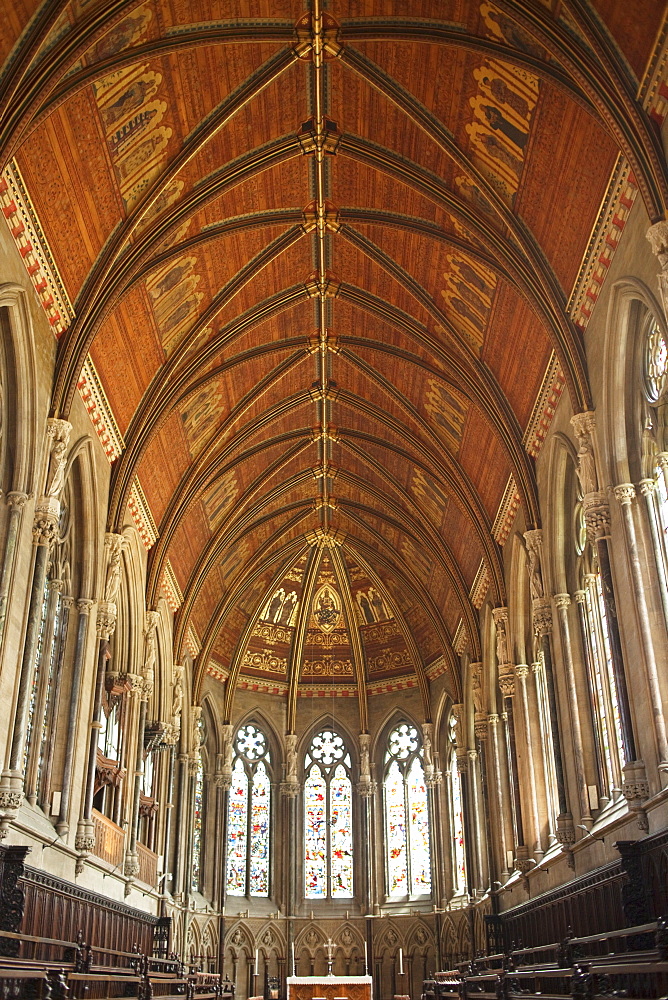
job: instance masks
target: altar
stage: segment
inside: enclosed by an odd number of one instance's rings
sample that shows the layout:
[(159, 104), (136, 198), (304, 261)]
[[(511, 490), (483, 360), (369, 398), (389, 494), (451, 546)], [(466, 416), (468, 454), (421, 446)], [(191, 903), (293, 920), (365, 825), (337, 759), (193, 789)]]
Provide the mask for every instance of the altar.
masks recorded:
[(324, 976), (293, 976), (287, 978), (287, 1000), (372, 1000), (372, 976), (342, 976), (326, 975)]

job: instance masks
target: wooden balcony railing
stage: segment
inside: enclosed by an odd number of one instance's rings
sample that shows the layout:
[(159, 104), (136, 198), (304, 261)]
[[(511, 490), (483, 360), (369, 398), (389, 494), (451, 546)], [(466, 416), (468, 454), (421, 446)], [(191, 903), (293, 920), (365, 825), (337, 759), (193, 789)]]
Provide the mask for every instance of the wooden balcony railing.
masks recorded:
[(94, 855), (116, 866), (122, 865), (124, 854), (124, 831), (110, 819), (94, 809), (92, 815), (95, 834), (95, 842)]
[(154, 887), (157, 882), (157, 867), (158, 855), (150, 850), (144, 845), (138, 842), (137, 845), (137, 851), (139, 863), (139, 879), (147, 885)]

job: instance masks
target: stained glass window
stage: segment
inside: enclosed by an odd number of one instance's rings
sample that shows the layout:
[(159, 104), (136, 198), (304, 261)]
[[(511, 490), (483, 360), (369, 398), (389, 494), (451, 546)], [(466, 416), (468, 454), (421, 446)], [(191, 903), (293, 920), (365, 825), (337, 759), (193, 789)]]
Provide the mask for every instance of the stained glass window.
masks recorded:
[(351, 761), (342, 738), (330, 730), (323, 730), (314, 737), (305, 760), (306, 778), (304, 787), (305, 895), (309, 899), (348, 898), (353, 896), (352, 786), (350, 775)]
[(202, 842), (204, 779), (202, 758), (200, 752), (197, 767), (195, 782), (193, 838), (193, 847), (191, 877), (191, 887), (193, 891), (200, 891), (202, 868)]
[(662, 395), (666, 387), (666, 380), (668, 373), (668, 346), (665, 338), (657, 323), (653, 322), (649, 329), (645, 343), (644, 376), (646, 392), (650, 402), (656, 402)]
[(235, 740), (235, 758), (232, 771), (232, 783), (229, 795), (228, 814), (227, 868), (227, 894), (240, 896), (269, 896), (270, 833), (271, 811), (271, 783), (269, 771), (271, 760), (267, 739), (261, 730), (253, 724), (247, 724), (237, 732)]
[(386, 769), (384, 783), (388, 889), (389, 896), (424, 895), (431, 893), (431, 869), (428, 798), (422, 763), (422, 748), (416, 727), (403, 722), (390, 733), (385, 760)]

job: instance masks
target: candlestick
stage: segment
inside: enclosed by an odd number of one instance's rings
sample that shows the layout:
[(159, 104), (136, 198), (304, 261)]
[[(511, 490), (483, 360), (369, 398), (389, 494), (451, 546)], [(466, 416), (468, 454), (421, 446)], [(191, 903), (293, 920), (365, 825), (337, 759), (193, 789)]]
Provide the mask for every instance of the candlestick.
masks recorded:
[(364, 974), (368, 976), (368, 954), (367, 943), (368, 942), (364, 941)]
[(291, 941), (291, 948), (292, 970), (292, 975), (295, 976), (296, 974), (295, 956), (294, 941)]
[(259, 951), (256, 947), (255, 954), (255, 970), (256, 974), (258, 972), (259, 964)]
[(403, 975), (404, 974), (403, 963), (403, 950), (400, 946), (399, 953), (399, 975)]

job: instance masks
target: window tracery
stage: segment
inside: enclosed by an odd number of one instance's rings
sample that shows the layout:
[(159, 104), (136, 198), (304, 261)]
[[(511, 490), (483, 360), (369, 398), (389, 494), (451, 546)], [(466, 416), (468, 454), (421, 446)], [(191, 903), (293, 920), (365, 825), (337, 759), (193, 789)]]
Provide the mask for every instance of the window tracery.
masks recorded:
[(422, 760), (423, 751), (417, 728), (407, 723), (402, 723), (390, 732), (385, 759), (385, 816), (388, 892), (389, 896), (422, 895), (431, 893), (431, 860), (428, 800)]
[(353, 856), (351, 759), (342, 737), (330, 730), (323, 730), (313, 738), (305, 759), (304, 812), (304, 827), (305, 851), (304, 874), (305, 896), (310, 899), (347, 898), (353, 896)]
[(253, 724), (247, 724), (238, 731), (234, 741), (235, 755), (232, 768), (232, 783), (229, 795), (228, 814), (227, 871), (227, 891), (229, 895), (265, 897), (269, 895), (269, 877), (271, 818), (271, 756), (268, 742), (263, 732)]
[(191, 877), (191, 887), (193, 891), (201, 891), (202, 867), (202, 843), (204, 796), (204, 770), (201, 750), (199, 751), (195, 779), (192, 858)]

